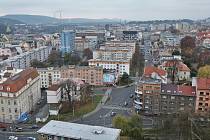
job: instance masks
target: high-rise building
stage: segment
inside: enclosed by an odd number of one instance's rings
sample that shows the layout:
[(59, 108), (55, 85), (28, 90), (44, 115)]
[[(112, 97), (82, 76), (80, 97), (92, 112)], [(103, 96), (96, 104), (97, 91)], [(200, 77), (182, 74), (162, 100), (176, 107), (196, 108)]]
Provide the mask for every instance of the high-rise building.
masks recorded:
[(75, 38), (76, 34), (75, 31), (71, 31), (67, 30), (69, 31), (63, 31), (61, 35), (61, 44), (60, 51), (63, 53), (61, 54), (72, 52), (75, 48)]

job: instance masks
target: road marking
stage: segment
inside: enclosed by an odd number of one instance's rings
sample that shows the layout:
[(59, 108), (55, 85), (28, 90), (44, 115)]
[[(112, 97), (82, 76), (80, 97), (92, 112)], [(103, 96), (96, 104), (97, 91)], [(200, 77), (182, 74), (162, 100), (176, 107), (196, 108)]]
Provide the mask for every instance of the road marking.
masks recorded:
[(121, 110), (128, 111), (130, 110), (130, 108), (126, 108), (114, 106), (102, 106), (102, 108), (106, 109), (110, 109), (115, 110), (113, 109), (117, 110)]

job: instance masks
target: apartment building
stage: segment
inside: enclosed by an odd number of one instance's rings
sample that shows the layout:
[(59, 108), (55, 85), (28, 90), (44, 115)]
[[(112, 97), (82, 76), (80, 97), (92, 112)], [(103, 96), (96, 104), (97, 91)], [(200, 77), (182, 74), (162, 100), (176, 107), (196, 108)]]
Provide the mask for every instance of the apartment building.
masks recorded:
[(1, 108), (0, 115), (0, 122), (13, 123), (11, 122), (18, 121), (21, 117), (22, 119), (22, 115), (34, 109), (35, 105), (41, 97), (39, 75), (36, 69), (30, 68), (24, 70), (20, 70), (11, 68), (6, 69), (8, 70), (1, 71), (0, 82), (0, 110)]
[(180, 111), (193, 112), (195, 111), (196, 93), (196, 88), (191, 86), (185, 86), (169, 84), (162, 84), (161, 87), (160, 105), (160, 113), (167, 114), (172, 113), (176, 113)]
[(30, 67), (30, 62), (35, 59), (41, 62), (46, 61), (52, 50), (52, 47), (50, 46), (45, 46), (43, 47), (38, 48), (31, 50), (33, 51), (26, 52), (16, 56), (12, 57), (11, 57), (8, 59), (0, 62), (0, 65), (2, 65), (15, 68), (20, 69), (24, 69)]
[(197, 89), (196, 96), (196, 105), (195, 109), (196, 113), (200, 114), (201, 115), (205, 115), (210, 113), (210, 78), (193, 78), (192, 85), (196, 86), (196, 91)]
[(129, 52), (129, 50), (116, 50), (118, 49), (114, 50), (110, 50), (106, 49), (107, 50), (99, 49), (101, 50), (97, 50), (93, 51), (93, 59), (97, 59), (108, 60), (131, 60), (132, 58), (132, 53)]
[(60, 68), (57, 68), (50, 67), (46, 68), (38, 68), (37, 70), (40, 76), (40, 82), (41, 88), (47, 88), (54, 84), (58, 83), (60, 81), (61, 77), (61, 73)]
[(103, 68), (99, 66), (77, 66), (72, 65), (68, 66), (63, 66), (61, 69), (61, 77), (62, 79), (69, 78), (77, 78), (83, 80), (84, 82), (94, 86), (103, 85)]
[(168, 114), (175, 113), (179, 111), (189, 111), (193, 112), (195, 111), (196, 97), (196, 88), (193, 86), (185, 86), (169, 84), (164, 84), (163, 82), (161, 85), (161, 80), (157, 80), (145, 78), (139, 81), (136, 86), (135, 89), (134, 106), (135, 110), (139, 112), (142, 111), (146, 114), (154, 115), (157, 114)]
[(161, 87), (161, 82), (160, 80), (156, 80), (152, 79), (148, 78), (150, 79), (141, 79), (137, 85), (135, 89), (135, 93), (134, 106), (137, 112), (138, 111), (144, 111), (146, 115), (147, 114), (159, 114), (160, 99)]
[(114, 70), (116, 73), (116, 75), (123, 75), (123, 73), (127, 73), (129, 76), (130, 72), (130, 61), (128, 60), (110, 60), (96, 59), (92, 59), (87, 62), (89, 62), (89, 66), (99, 66), (103, 67), (104, 70)]

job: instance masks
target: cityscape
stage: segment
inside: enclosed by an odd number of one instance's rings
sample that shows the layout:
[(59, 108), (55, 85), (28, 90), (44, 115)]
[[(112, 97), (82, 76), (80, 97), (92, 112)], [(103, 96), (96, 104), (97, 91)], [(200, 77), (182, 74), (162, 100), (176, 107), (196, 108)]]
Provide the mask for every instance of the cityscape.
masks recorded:
[[(209, 11), (210, 0), (199, 1), (189, 0), (180, 5), (180, 0), (175, 1), (157, 0), (158, 2), (130, 0), (113, 1), (93, 0), (89, 2), (78, 0), (69, 2), (61, 0), (60, 2), (46, 0), (42, 5), (40, 0), (36, 2), (23, 0), (18, 2), (11, 0), (7, 2), (0, 2), (0, 140), (210, 140), (210, 20)], [(198, 7), (201, 9), (199, 13)]]

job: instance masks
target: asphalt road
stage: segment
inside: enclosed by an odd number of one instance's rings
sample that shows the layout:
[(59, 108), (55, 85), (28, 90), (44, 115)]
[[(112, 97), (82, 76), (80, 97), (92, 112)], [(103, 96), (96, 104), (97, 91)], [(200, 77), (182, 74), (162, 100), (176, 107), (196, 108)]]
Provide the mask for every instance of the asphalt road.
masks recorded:
[[(112, 127), (112, 121), (113, 117), (110, 113), (114, 112), (117, 114), (123, 115), (124, 116), (128, 116), (128, 117), (132, 115), (132, 111), (133, 103), (132, 99), (130, 97), (131, 94), (134, 94), (134, 86), (130, 86), (132, 87), (120, 88), (114, 88), (112, 91), (110, 99), (99, 111), (92, 115), (88, 117), (82, 119), (76, 122), (78, 123), (92, 125), (101, 126)], [(143, 119), (143, 124), (144, 128), (151, 128), (153, 124), (153, 120), (147, 117), (142, 117)], [(124, 106), (125, 101), (126, 102), (129, 104), (126, 106)]]

